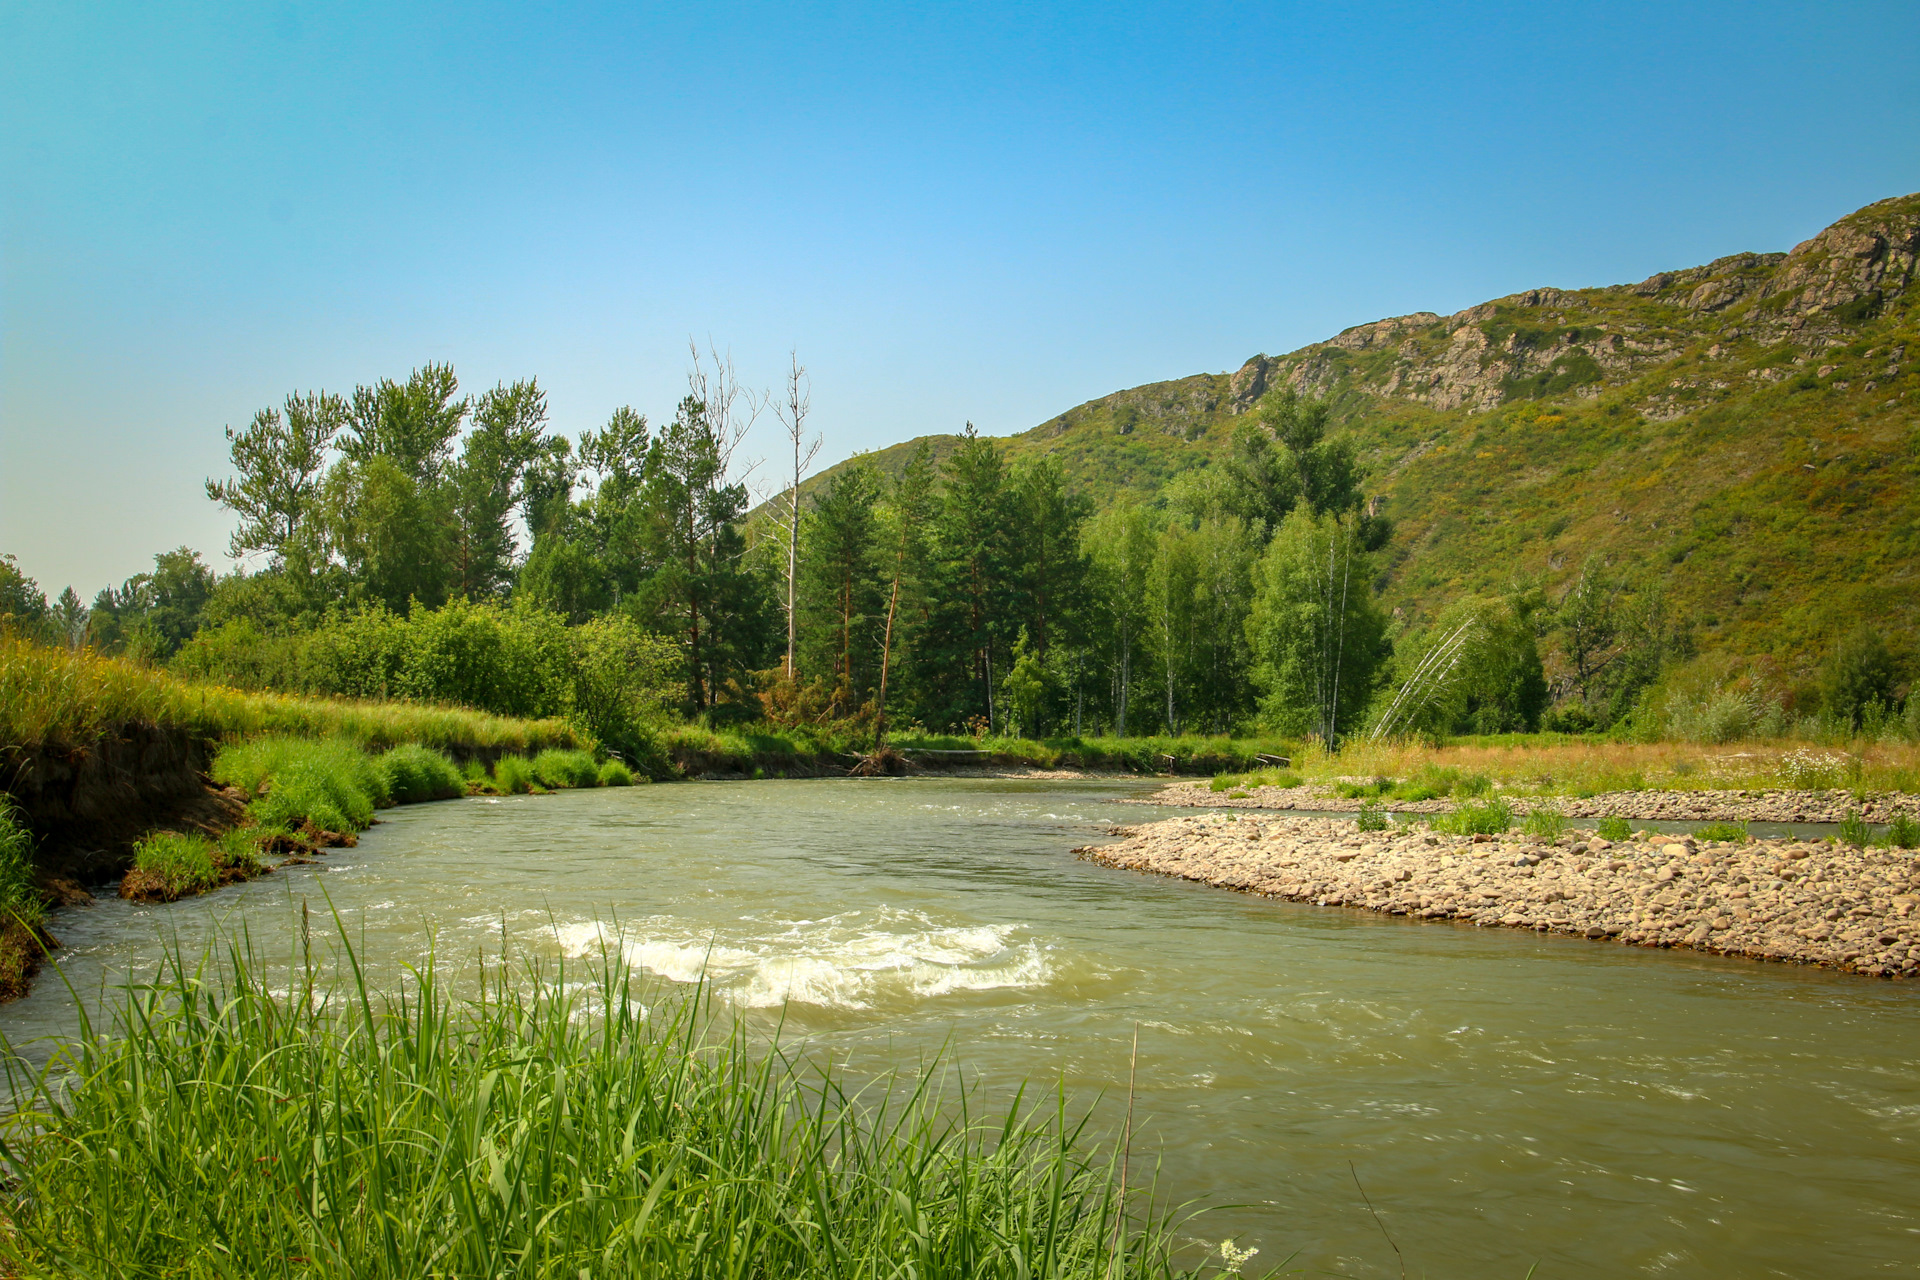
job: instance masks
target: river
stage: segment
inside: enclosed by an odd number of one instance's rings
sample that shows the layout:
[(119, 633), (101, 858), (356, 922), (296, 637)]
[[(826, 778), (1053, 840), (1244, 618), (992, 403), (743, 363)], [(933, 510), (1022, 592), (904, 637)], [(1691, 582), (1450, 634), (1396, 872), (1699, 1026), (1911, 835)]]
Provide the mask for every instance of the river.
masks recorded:
[[(500, 948), (586, 956), (606, 937), (663, 981), (709, 976), (736, 1005), (785, 1017), (783, 1036), (868, 1067), (948, 1053), (996, 1091), (1021, 1078), (1050, 1089), (1057, 1080), (1110, 1125), (1125, 1094), (1137, 1026), (1135, 1176), (1158, 1161), (1162, 1192), (1232, 1206), (1204, 1216), (1187, 1234), (1260, 1248), (1249, 1275), (1282, 1260), (1343, 1276), (1398, 1276), (1389, 1233), (1415, 1276), (1656, 1275), (1735, 1277), (1900, 1275), (1920, 1273), (1920, 988), (1811, 970), (1294, 905), (1090, 866), (1069, 853), (1113, 824), (1158, 815), (1116, 802), (1142, 783), (894, 779), (690, 784), (461, 801), (390, 810), (356, 848), (196, 900), (156, 908), (112, 900), (56, 914), (64, 973), (84, 995), (151, 965), (168, 937), (192, 948), (216, 928), (285, 946), (291, 903), (339, 909), (381, 982), (434, 946), (447, 965)], [(17, 1045), (72, 1025), (71, 997), (46, 973), (29, 998), (0, 1009), (0, 1028)]]

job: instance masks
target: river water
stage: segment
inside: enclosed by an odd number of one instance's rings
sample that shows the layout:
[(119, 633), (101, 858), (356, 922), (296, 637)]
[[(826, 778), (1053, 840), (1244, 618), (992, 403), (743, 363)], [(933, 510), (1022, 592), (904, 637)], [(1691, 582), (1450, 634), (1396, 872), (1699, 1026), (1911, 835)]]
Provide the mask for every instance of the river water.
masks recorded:
[[(1126, 1092), (1131, 1041), (1138, 1027), (1135, 1172), (1158, 1165), (1162, 1191), (1230, 1206), (1201, 1218), (1187, 1234), (1259, 1247), (1250, 1275), (1279, 1260), (1346, 1277), (1400, 1275), (1388, 1233), (1414, 1275), (1493, 1277), (1685, 1276), (1860, 1276), (1920, 1274), (1920, 987), (1781, 966), (1299, 906), (1096, 867), (1069, 854), (1114, 823), (1167, 814), (1116, 803), (1142, 783), (900, 779), (689, 784), (452, 802), (390, 810), (356, 849), (193, 901), (153, 908), (112, 900), (57, 915), (65, 974), (85, 996), (151, 964), (169, 937), (191, 948), (215, 929), (284, 945), (294, 904), (339, 908), (381, 982), (435, 945), (444, 962), (509, 945), (529, 953), (588, 955), (606, 938), (664, 983), (709, 977), (735, 1005), (785, 1017), (783, 1034), (867, 1066), (917, 1063), (944, 1050), (995, 1091), (1019, 1079), (1065, 1087), (1110, 1125)], [(71, 997), (49, 973), (28, 999), (0, 1009), (0, 1027), (15, 1044), (71, 1026)]]

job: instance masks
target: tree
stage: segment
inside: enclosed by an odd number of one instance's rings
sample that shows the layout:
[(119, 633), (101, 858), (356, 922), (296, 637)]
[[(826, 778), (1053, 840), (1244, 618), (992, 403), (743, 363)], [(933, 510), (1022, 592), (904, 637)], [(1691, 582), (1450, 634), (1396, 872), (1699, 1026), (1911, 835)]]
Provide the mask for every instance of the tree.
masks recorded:
[(0, 629), (30, 634), (43, 626), (48, 610), (48, 604), (36, 581), (24, 574), (19, 568), (16, 558), (10, 554), (0, 554)]
[(1894, 712), (1898, 701), (1897, 690), (1900, 679), (1899, 663), (1879, 630), (1869, 623), (1861, 623), (1831, 646), (1819, 670), (1818, 687), (1826, 713), (1857, 728), (1871, 707), (1878, 706), (1883, 712)]
[(928, 627), (928, 644), (945, 653), (944, 668), (965, 676), (947, 690), (948, 719), (958, 721), (984, 710), (990, 731), (994, 724), (993, 648), (1004, 610), (1009, 556), (1005, 465), (993, 441), (979, 436), (971, 422), (967, 422), (960, 444), (944, 463), (936, 537), (942, 580), (939, 595), (945, 619)]
[(421, 490), (435, 487), (452, 456), (452, 445), (471, 406), (466, 398), (457, 398), (458, 384), (452, 365), (429, 363), (413, 371), (404, 385), (385, 378), (372, 386), (359, 386), (353, 394), (349, 416), (350, 435), (342, 442), (341, 451), (349, 459), (362, 465), (377, 457), (388, 459)]
[(1618, 608), (1619, 582), (1606, 575), (1596, 559), (1590, 558), (1583, 566), (1580, 576), (1563, 595), (1557, 614), (1562, 640), (1562, 649), (1571, 668), (1571, 681), (1583, 704), (1590, 702), (1604, 670), (1620, 656), (1623, 650), (1616, 643), (1621, 628)]
[(823, 440), (817, 433), (810, 443), (805, 437), (805, 422), (810, 409), (810, 388), (805, 369), (797, 364), (797, 353), (790, 353), (790, 369), (784, 402), (776, 407), (776, 412), (789, 437), (793, 452), (791, 480), (784, 495), (785, 510), (777, 510), (774, 519), (785, 535), (785, 584), (786, 646), (784, 658), (785, 674), (789, 680), (798, 679), (795, 664), (798, 629), (798, 588), (800, 565), (800, 540), (802, 519), (800, 486), (805, 471), (819, 451)]
[(473, 428), (464, 438), (459, 458), (446, 469), (453, 523), (452, 588), (473, 600), (503, 594), (509, 583), (516, 543), (508, 522), (514, 507), (526, 504), (529, 496), (522, 486), (527, 471), (537, 460), (552, 456), (544, 429), (547, 418), (546, 398), (533, 379), (499, 386), (481, 395), (472, 407)]
[(206, 495), (238, 515), (240, 524), (229, 540), (229, 552), (235, 559), (266, 552), (276, 563), (303, 571), (310, 567), (319, 546), (313, 520), (329, 447), (347, 421), (347, 408), (340, 397), (323, 392), (287, 396), (283, 410), (269, 408), (259, 411), (244, 432), (225, 428), (231, 460), (238, 477), (224, 481), (206, 480)]
[(138, 574), (126, 580), (118, 591), (108, 587), (97, 594), (91, 613), (95, 644), (104, 648), (129, 652), (147, 660), (165, 660), (202, 626), (216, 583), (215, 575), (195, 551), (184, 546), (156, 555), (154, 572)]
[(75, 651), (87, 644), (89, 637), (89, 611), (71, 585), (65, 587), (48, 612), (48, 621), (60, 643)]
[(1391, 535), (1391, 523), (1380, 515), (1361, 489), (1364, 473), (1348, 440), (1326, 438), (1331, 407), (1323, 400), (1301, 398), (1293, 389), (1277, 389), (1264, 396), (1250, 419), (1235, 431), (1224, 489), (1237, 514), (1271, 534), (1298, 504), (1316, 515), (1352, 515), (1354, 535), (1363, 551), (1379, 550)]
[(871, 625), (879, 613), (880, 586), (874, 561), (877, 528), (875, 507), (881, 491), (880, 477), (869, 461), (858, 459), (833, 475), (807, 518), (807, 555), (801, 568), (813, 609), (825, 626), (815, 629), (822, 642), (819, 655), (835, 677), (846, 681), (856, 696), (866, 686), (867, 660), (872, 648)]
[(1155, 542), (1154, 522), (1149, 511), (1127, 494), (1112, 506), (1092, 518), (1083, 528), (1082, 539), (1093, 570), (1093, 611), (1113, 644), (1113, 711), (1116, 736), (1126, 736), (1136, 653), (1148, 621), (1148, 589)]
[(1280, 732), (1317, 735), (1331, 746), (1359, 719), (1375, 689), (1392, 647), (1386, 636), (1386, 619), (1371, 595), (1372, 567), (1355, 514), (1317, 516), (1303, 509), (1290, 514), (1268, 546), (1257, 570), (1256, 592), (1247, 627), (1253, 655), (1253, 682), (1260, 691), (1260, 711), (1267, 723)]
[[(927, 600), (930, 562), (928, 535), (935, 503), (934, 472), (930, 449), (924, 439), (911, 455), (895, 485), (883, 518), (891, 520), (893, 527), (888, 540), (895, 549), (883, 637), (875, 722), (876, 748), (885, 744), (888, 685), (896, 636), (917, 636), (920, 629), (911, 622), (900, 626), (903, 617), (923, 623), (928, 619)], [(902, 615), (903, 593), (907, 611)]]
[(710, 411), (708, 402), (693, 393), (683, 398), (673, 422), (656, 437), (649, 448), (643, 504), (651, 558), (657, 567), (643, 587), (644, 604), (666, 619), (682, 637), (687, 664), (689, 703), (696, 713), (708, 709), (730, 670), (742, 670), (753, 661), (766, 620), (760, 614), (760, 588), (744, 563), (745, 543), (735, 525), (747, 511), (746, 486), (729, 478), (731, 459), (747, 428), (725, 407), (739, 393), (726, 366), (712, 383), (697, 366), (692, 382), (696, 390), (706, 388), (724, 408), (718, 419)]

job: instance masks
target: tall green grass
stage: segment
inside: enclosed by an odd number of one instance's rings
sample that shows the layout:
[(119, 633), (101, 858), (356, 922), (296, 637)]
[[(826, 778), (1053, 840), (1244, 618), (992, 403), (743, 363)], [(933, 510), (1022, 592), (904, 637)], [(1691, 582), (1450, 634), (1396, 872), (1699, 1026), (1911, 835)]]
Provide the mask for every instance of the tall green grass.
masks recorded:
[(142, 899), (170, 901), (208, 891), (230, 877), (239, 878), (258, 874), (263, 868), (252, 833), (243, 828), (227, 831), (216, 839), (196, 833), (156, 832), (135, 845), (134, 864), (122, 889), (125, 896)]
[(41, 645), (9, 634), (0, 634), (0, 744), (30, 750), (57, 745), (82, 745), (128, 722), (145, 722), (183, 729), (209, 739), (272, 734), (337, 737), (375, 748), (413, 742), (457, 751), (502, 749), (528, 751), (589, 745), (578, 731), (560, 720), (521, 720), (461, 709), (389, 702), (294, 697), (241, 691), (217, 685), (199, 684), (86, 649), (75, 652)]
[(1437, 815), (1431, 825), (1433, 831), (1454, 834), (1499, 834), (1512, 828), (1514, 818), (1512, 807), (1504, 800), (1498, 798), (1482, 802), (1462, 804), (1450, 813)]
[(376, 763), (383, 775), (390, 798), (396, 804), (416, 803), (462, 796), (466, 792), (465, 780), (460, 771), (442, 752), (417, 744), (405, 744), (391, 749), (377, 757)]
[(219, 751), (209, 772), (216, 781), (242, 789), (252, 797), (248, 810), (263, 828), (293, 831), (308, 823), (326, 831), (355, 832), (370, 826), (376, 809), (392, 802), (388, 775), (373, 758), (352, 743), (337, 739), (317, 740), (280, 736), (268, 736), (231, 744)]
[(1110, 1279), (1196, 1275), (1173, 1261), (1179, 1219), (1142, 1190), (1121, 1202), (1116, 1153), (1096, 1148), (1063, 1099), (1032, 1108), (1018, 1098), (981, 1120), (979, 1095), (949, 1094), (934, 1071), (859, 1087), (825, 1067), (718, 1027), (698, 1003), (647, 1004), (621, 963), (606, 958), (583, 982), (562, 967), (499, 977), (472, 999), (455, 998), (429, 964), (404, 995), (375, 995), (348, 954), (352, 983), (333, 990), (296, 961), (290, 974), (234, 947), (219, 964), (174, 957), (153, 985), (122, 994), (104, 1036), (90, 1024), (36, 1073), (9, 1052), (5, 1071), (22, 1108), (8, 1119), (0, 1149), (10, 1172), (0, 1255), (14, 1274), (353, 1277), (924, 1277), (930, 1280)]
[(554, 750), (540, 752), (531, 762), (532, 772), (541, 784), (550, 789), (590, 787), (598, 784), (598, 768), (592, 755), (584, 751)]
[(0, 931), (11, 921), (33, 929), (38, 927), (44, 915), (43, 900), (35, 888), (32, 837), (24, 817), (5, 794), (0, 794)]

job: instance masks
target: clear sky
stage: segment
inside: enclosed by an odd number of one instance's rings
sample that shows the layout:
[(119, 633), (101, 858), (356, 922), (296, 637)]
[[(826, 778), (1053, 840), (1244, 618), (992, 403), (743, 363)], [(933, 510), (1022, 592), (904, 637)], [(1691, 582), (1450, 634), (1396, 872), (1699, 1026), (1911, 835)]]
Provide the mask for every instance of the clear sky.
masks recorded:
[(823, 462), (971, 420), (993, 435), (1016, 432), (1107, 391), (1284, 351), (1383, 315), (1458, 308), (1532, 286), (1620, 283), (1741, 250), (1785, 249), (1863, 203), (1920, 188), (1920, 3), (1654, 3), (666, 5), (0, 3), (0, 541), (51, 594), (70, 582), (88, 596), (184, 541), (223, 566), (228, 520), (203, 496), (202, 479), (227, 474), (222, 430), (296, 389), (339, 389), (447, 359), (469, 389), (534, 374), (549, 391), (555, 427), (573, 435), (624, 403), (663, 418), (683, 391), (688, 336), (728, 349), (748, 382), (776, 384), (792, 348), (811, 369)]

